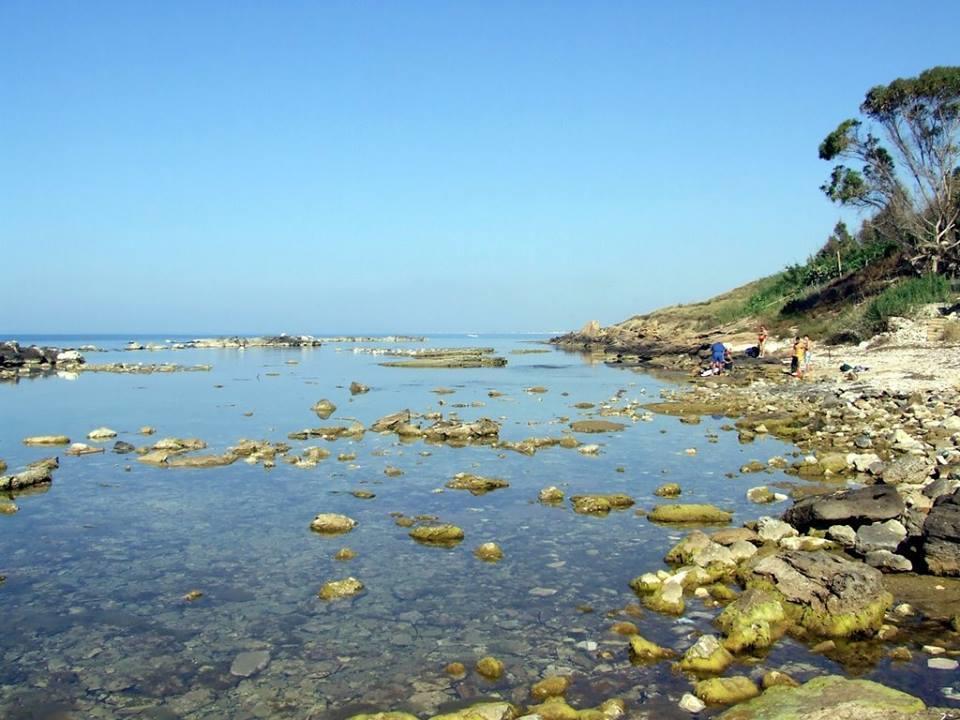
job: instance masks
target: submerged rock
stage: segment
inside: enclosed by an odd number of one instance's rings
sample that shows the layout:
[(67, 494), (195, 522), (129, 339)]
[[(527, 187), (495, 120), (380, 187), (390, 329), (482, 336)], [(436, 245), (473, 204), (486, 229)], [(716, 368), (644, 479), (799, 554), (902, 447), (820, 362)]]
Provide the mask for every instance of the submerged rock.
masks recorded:
[(535, 683), (531, 688), (531, 695), (534, 699), (542, 701), (550, 697), (562, 697), (567, 691), (570, 685), (570, 678), (565, 676), (549, 676)]
[(621, 431), (626, 427), (624, 424), (605, 420), (581, 420), (570, 423), (570, 427), (574, 432), (585, 433), (601, 433)]
[(905, 693), (867, 680), (852, 680), (837, 676), (816, 677), (796, 688), (781, 686), (771, 688), (762, 695), (725, 712), (720, 716), (721, 720), (838, 720), (842, 718), (861, 720), (921, 720), (926, 705), (920, 700)]
[(677, 497), (682, 493), (681, 486), (677, 483), (665, 483), (656, 488), (654, 492), (655, 495), (661, 497)]
[(357, 525), (356, 521), (349, 517), (341, 514), (329, 513), (320, 513), (311, 522), (310, 529), (321, 534), (335, 535), (345, 533), (350, 531)]
[(338, 561), (348, 561), (356, 557), (357, 553), (349, 547), (343, 547), (334, 555), (334, 559)]
[(662, 647), (638, 634), (629, 635), (630, 652), (630, 656), (632, 660), (644, 662), (647, 661), (655, 661), (675, 657), (676, 653), (670, 649)]
[(352, 395), (364, 394), (370, 391), (369, 387), (356, 381), (352, 381), (349, 387), (349, 390)]
[(496, 680), (500, 678), (504, 671), (504, 664), (497, 658), (490, 656), (486, 656), (477, 661), (476, 666), (476, 670), (480, 675), (489, 680)]
[(630, 507), (636, 503), (630, 496), (623, 494), (610, 494), (606, 495), (594, 495), (572, 496), (571, 501), (574, 511), (581, 514), (597, 514), (604, 515), (615, 509), (625, 509)]
[(354, 596), (360, 593), (364, 590), (364, 584), (352, 576), (345, 579), (337, 581), (329, 581), (322, 586), (317, 596), (323, 600), (330, 601)]
[(429, 720), (516, 720), (519, 714), (514, 706), (505, 702), (482, 702), (455, 712), (432, 716)]
[(658, 505), (647, 515), (652, 522), (671, 523), (723, 524), (731, 522), (732, 513), (708, 504), (676, 504), (674, 505)]
[(474, 495), (481, 495), (496, 489), (509, 487), (509, 483), (505, 480), (498, 478), (484, 477), (467, 473), (457, 473), (450, 481), (446, 483), (446, 488), (467, 490)]
[(475, 556), (480, 559), (487, 562), (497, 562), (503, 558), (503, 552), (499, 545), (493, 542), (489, 542), (479, 545), (474, 551)]
[(271, 659), (270, 652), (263, 650), (257, 651), (248, 651), (239, 653), (231, 664), (230, 673), (235, 676), (246, 678), (255, 675), (263, 670), (269, 665)]
[(220, 455), (185, 455), (173, 454), (167, 457), (164, 464), (169, 467), (182, 468), (205, 468), (226, 466), (232, 464), (237, 461), (237, 456), (230, 453), (225, 453)]
[(564, 499), (564, 492), (555, 486), (551, 486), (541, 490), (538, 495), (538, 498), (541, 503), (552, 504), (561, 503)]
[(23, 439), (23, 444), (28, 445), (65, 445), (70, 444), (70, 437), (63, 435), (45, 435), (43, 436), (31, 436)]
[(421, 543), (435, 545), (448, 546), (456, 544), (460, 542), (464, 539), (465, 535), (464, 531), (460, 528), (451, 524), (445, 524), (441, 525), (416, 527), (410, 531), (409, 535), (415, 540)]
[(321, 399), (312, 406), (311, 410), (317, 414), (320, 418), (324, 420), (328, 418), (336, 411), (337, 407), (334, 403), (327, 399)]

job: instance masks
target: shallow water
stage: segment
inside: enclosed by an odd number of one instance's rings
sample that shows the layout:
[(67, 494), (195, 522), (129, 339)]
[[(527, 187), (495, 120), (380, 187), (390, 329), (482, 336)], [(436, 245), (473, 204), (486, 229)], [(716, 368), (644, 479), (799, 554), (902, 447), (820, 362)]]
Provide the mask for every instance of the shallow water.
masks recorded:
[[(536, 503), (538, 489), (557, 484), (568, 494), (623, 491), (650, 508), (655, 487), (666, 480), (680, 482), (685, 502), (710, 502), (735, 510), (735, 525), (766, 512), (744, 500), (747, 487), (790, 479), (780, 473), (726, 477), (747, 461), (790, 452), (791, 447), (770, 439), (742, 446), (717, 417), (692, 426), (659, 416), (618, 433), (579, 436), (604, 447), (597, 458), (555, 447), (530, 456), (483, 446), (455, 448), (367, 433), (362, 440), (289, 442), (295, 448), (324, 445), (333, 455), (314, 468), (235, 465), (206, 469), (162, 469), (139, 464), (134, 455), (101, 455), (65, 457), (49, 491), (19, 496), (20, 513), (0, 517), (0, 598), (6, 619), (0, 638), (0, 716), (7, 718), (153, 717), (157, 718), (342, 717), (364, 709), (407, 709), (421, 713), (496, 694), (524, 702), (528, 685), (547, 672), (574, 672), (571, 702), (591, 704), (615, 694), (627, 698), (632, 711), (658, 717), (688, 717), (675, 703), (691, 684), (666, 664), (631, 666), (624, 639), (608, 631), (615, 619), (632, 619), (647, 637), (682, 651), (718, 612), (693, 599), (683, 620), (644, 611), (638, 619), (621, 611), (636, 599), (626, 583), (639, 573), (664, 567), (660, 558), (684, 532), (653, 525), (630, 509), (599, 519)], [(349, 344), (310, 349), (200, 350), (90, 354), (89, 361), (211, 363), (212, 372), (141, 375), (82, 374), (74, 381), (53, 377), (0, 385), (0, 455), (13, 469), (57, 451), (23, 446), (23, 436), (61, 433), (81, 442), (90, 430), (105, 424), (121, 433), (118, 438), (141, 446), (167, 436), (203, 438), (216, 453), (244, 438), (283, 441), (291, 431), (357, 419), (365, 424), (396, 410), (456, 412), (463, 419), (489, 416), (503, 423), (502, 439), (559, 434), (569, 420), (592, 416), (574, 403), (656, 398), (665, 384), (647, 375), (613, 369), (571, 353), (512, 355), (510, 350), (534, 348), (531, 337), (433, 337), (428, 345), (492, 345), (510, 361), (508, 367), (476, 370), (423, 370), (378, 367), (381, 357), (354, 353)], [(895, 666), (867, 661), (852, 670), (912, 692), (937, 705), (952, 704), (941, 692), (956, 675), (926, 670), (919, 660)], [(465, 528), (467, 540), (451, 550), (417, 545), (389, 513), (431, 514)], [(786, 669), (800, 679), (842, 667), (788, 639), (778, 644), (765, 661), (733, 670)], [(469, 666), (488, 653), (504, 661), (508, 674), (495, 684), (472, 673), (459, 682), (443, 674), (445, 664), (458, 660)], [(461, 471), (506, 478), (511, 487), (480, 496), (439, 488)], [(310, 532), (309, 521), (317, 512), (343, 512), (360, 522), (350, 534), (329, 539)], [(353, 600), (326, 603), (316, 598), (320, 584), (351, 575), (363, 581), (367, 591)], [(269, 650), (267, 668), (247, 680), (229, 674), (240, 651)], [(496, 565), (479, 562), (471, 551), (489, 539), (502, 545), (506, 558)], [(319, 420), (309, 407), (327, 397), (339, 407), (329, 420)], [(354, 380), (370, 385), (371, 393), (351, 397), (346, 387)], [(359, 553), (348, 563), (332, 559), (343, 545)], [(135, 434), (142, 424), (157, 427), (153, 439)], [(205, 593), (196, 603), (181, 600), (193, 588)], [(368, 489), (377, 497), (363, 501), (348, 493)], [(119, 348), (117, 339), (79, 340)], [(388, 464), (404, 471), (399, 478), (383, 474)], [(543, 395), (524, 392), (534, 384), (549, 388)], [(336, 460), (349, 451), (356, 461)], [(454, 394), (432, 393), (442, 385)]]

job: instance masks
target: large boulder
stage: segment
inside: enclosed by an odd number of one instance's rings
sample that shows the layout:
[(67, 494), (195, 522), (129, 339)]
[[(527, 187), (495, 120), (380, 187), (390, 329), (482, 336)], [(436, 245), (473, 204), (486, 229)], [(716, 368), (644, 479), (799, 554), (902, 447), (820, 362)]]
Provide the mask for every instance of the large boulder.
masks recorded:
[(960, 576), (960, 489), (951, 494), (942, 496), (936, 500), (924, 523), (921, 554), (929, 572), (936, 575)]
[(815, 495), (800, 499), (782, 515), (784, 520), (799, 530), (804, 531), (812, 527), (825, 529), (832, 525), (848, 525), (855, 527), (868, 523), (896, 518), (904, 513), (905, 505), (896, 488), (888, 485), (875, 485), (856, 489), (839, 491), (823, 495)]
[(939, 714), (926, 715), (924, 702), (907, 694), (867, 680), (850, 680), (837, 676), (824, 676), (815, 678), (797, 688), (781, 685), (771, 687), (760, 696), (732, 708), (723, 713), (718, 720), (835, 720), (844, 719), (867, 720), (920, 720), (924, 718), (940, 718)]
[(919, 455), (904, 455), (891, 463), (884, 468), (882, 475), (883, 482), (888, 485), (911, 484), (921, 484), (928, 480), (933, 466), (925, 456)]
[(892, 595), (884, 589), (881, 572), (861, 562), (845, 559), (822, 550), (811, 552), (782, 550), (776, 553), (750, 562), (744, 570), (744, 581), (748, 588), (755, 587), (775, 593), (779, 596), (787, 618), (796, 627), (818, 636), (841, 637), (874, 632), (880, 628), (886, 611), (892, 603)]

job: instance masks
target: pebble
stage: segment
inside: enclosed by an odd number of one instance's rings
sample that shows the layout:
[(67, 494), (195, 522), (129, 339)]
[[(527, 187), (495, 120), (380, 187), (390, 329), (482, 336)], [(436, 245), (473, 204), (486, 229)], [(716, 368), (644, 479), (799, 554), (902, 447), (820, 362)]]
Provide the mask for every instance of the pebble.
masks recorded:
[(541, 587), (536, 587), (531, 589), (528, 594), (538, 597), (548, 597), (556, 594), (558, 591), (557, 589)]
[(704, 710), (706, 707), (705, 703), (691, 693), (685, 693), (678, 704), (680, 708), (691, 713), (698, 713)]
[(952, 671), (957, 669), (960, 664), (957, 660), (949, 658), (930, 658), (927, 662), (927, 666), (932, 669)]
[(230, 672), (232, 675), (240, 677), (250, 677), (265, 669), (270, 662), (270, 652), (263, 650), (258, 651), (246, 651), (238, 654), (231, 665)]

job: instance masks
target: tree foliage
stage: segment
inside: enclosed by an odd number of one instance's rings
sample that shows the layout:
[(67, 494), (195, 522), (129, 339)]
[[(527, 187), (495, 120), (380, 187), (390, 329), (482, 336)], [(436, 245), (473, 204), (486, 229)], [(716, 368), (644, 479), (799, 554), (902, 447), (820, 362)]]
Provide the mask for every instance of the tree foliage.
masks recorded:
[(819, 148), (820, 159), (848, 161), (855, 167), (840, 162), (834, 167), (828, 180), (820, 187), (831, 200), (840, 204), (875, 210), (904, 251), (904, 255), (919, 273), (926, 272), (960, 274), (960, 233), (957, 228), (960, 217), (960, 67), (934, 67), (913, 78), (899, 79), (868, 91), (859, 109), (865, 120), (847, 119), (825, 138)]

